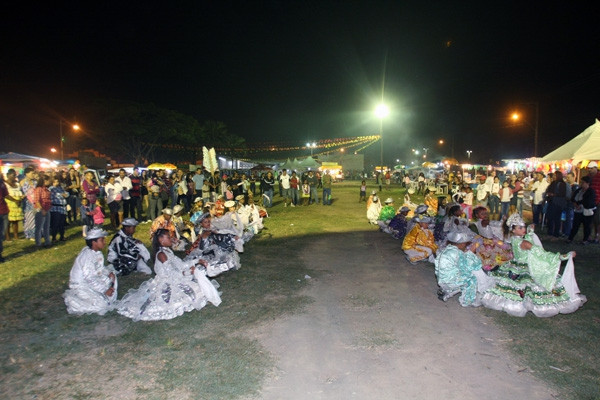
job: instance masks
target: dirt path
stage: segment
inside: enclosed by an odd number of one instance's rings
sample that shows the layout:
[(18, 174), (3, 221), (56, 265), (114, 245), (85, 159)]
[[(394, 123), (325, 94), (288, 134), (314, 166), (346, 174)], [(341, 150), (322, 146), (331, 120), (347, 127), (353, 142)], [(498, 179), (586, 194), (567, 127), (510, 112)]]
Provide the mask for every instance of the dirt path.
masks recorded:
[(398, 255), (400, 243), (378, 232), (370, 231), (333, 237), (307, 245), (305, 261), (320, 272), (319, 278), (312, 278), (307, 294), (315, 300), (304, 313), (274, 321), (255, 332), (258, 338), (277, 359), (277, 367), (263, 387), (260, 398), (269, 399), (426, 399), (554, 399), (556, 395), (546, 384), (535, 379), (526, 365), (520, 365), (503, 346), (509, 338), (477, 309), (459, 307), (456, 298), (442, 304), (435, 295), (437, 289), (432, 264), (412, 266)]

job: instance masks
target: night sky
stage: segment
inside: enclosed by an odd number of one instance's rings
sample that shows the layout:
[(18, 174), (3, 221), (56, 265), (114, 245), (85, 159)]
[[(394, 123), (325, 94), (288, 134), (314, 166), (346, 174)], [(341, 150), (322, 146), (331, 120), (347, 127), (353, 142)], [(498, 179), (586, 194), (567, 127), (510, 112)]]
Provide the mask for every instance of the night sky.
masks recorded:
[[(302, 145), (313, 140), (379, 134), (379, 122), (372, 112), (382, 96), (392, 112), (383, 124), (386, 161), (392, 165), (397, 157), (409, 162), (410, 148), (428, 147), (430, 156), (454, 154), (459, 160), (467, 160), (465, 150), (472, 150), (472, 161), (478, 162), (533, 155), (534, 108), (520, 103), (539, 102), (539, 152), (541, 156), (580, 133), (600, 116), (600, 28), (597, 7), (576, 2), (436, 2), (364, 1), (176, 2), (169, 4), (105, 1), (3, 6), (0, 28), (0, 150), (42, 155), (58, 143), (58, 118), (77, 119), (78, 108), (98, 98), (114, 98), (149, 103), (190, 115), (199, 120), (221, 120), (233, 134), (244, 137), (249, 144), (272, 141)], [(514, 126), (507, 116), (519, 107), (531, 125)], [(368, 148), (366, 157), (379, 158), (379, 143)], [(443, 148), (436, 144), (439, 138), (447, 141)]]

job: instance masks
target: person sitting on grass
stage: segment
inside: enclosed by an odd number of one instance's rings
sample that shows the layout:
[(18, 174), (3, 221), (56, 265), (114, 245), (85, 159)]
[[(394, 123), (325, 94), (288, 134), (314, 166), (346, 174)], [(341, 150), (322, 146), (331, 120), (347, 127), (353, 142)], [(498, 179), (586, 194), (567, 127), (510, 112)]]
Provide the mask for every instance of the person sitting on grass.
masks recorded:
[(206, 272), (203, 267), (208, 263), (201, 259), (182, 260), (173, 253), (170, 232), (159, 228), (153, 239), (153, 246), (156, 256), (155, 263), (156, 277), (145, 282), (137, 289), (131, 289), (122, 299), (117, 309), (117, 313), (137, 321), (142, 320), (147, 321), (166, 320), (171, 319), (193, 310), (200, 310), (209, 302), (216, 306), (222, 302), (214, 285), (206, 278)]
[(389, 231), (392, 236), (396, 239), (403, 240), (407, 232), (408, 221), (407, 218), (408, 213), (410, 210), (408, 207), (404, 206), (399, 209), (397, 214), (392, 218), (388, 226)]
[(482, 262), (473, 252), (469, 251), (468, 246), (473, 235), (468, 231), (452, 231), (447, 235), (448, 245), (437, 256), (435, 260), (435, 272), (440, 289), (438, 291), (438, 298), (444, 302), (458, 293), (460, 293), (459, 302), (463, 307), (472, 306), (481, 306), (480, 295), (477, 294), (483, 292), (493, 285), (493, 280), (484, 273), (482, 269)]
[(136, 270), (149, 275), (153, 273), (147, 263), (150, 259), (150, 254), (141, 241), (133, 237), (138, 223), (136, 219), (132, 218), (125, 218), (122, 222), (122, 227), (112, 239), (109, 245), (107, 258), (119, 275), (125, 276)]
[[(506, 223), (512, 234), (511, 241), (514, 258), (490, 273), (496, 282), (495, 286), (487, 290), (482, 298), (482, 302), (485, 307), (500, 311), (504, 311), (513, 316), (524, 317), (529, 310), (538, 317), (550, 317), (560, 313), (565, 314), (574, 312), (586, 302), (586, 297), (580, 293), (575, 277), (573, 260), (575, 252), (564, 254), (548, 252), (533, 242), (533, 226), (527, 228), (525, 223), (518, 213), (514, 213), (507, 219)], [(561, 276), (559, 273), (562, 261), (568, 261)]]
[(396, 210), (393, 204), (393, 199), (390, 197), (385, 200), (385, 206), (381, 210), (377, 222), (380, 228), (380, 230), (386, 233), (390, 233), (388, 229), (388, 226), (391, 220), (396, 214)]
[(201, 226), (196, 240), (186, 252), (187, 254), (185, 260), (189, 260), (195, 258), (201, 258), (209, 262), (206, 266), (207, 276), (212, 277), (216, 276), (223, 272), (230, 270), (237, 270), (241, 267), (239, 256), (235, 249), (235, 242), (238, 237), (230, 234), (221, 234), (214, 232), (211, 226), (211, 214), (207, 212), (197, 219), (197, 223)]
[(87, 232), (86, 245), (78, 255), (70, 272), (69, 287), (63, 295), (68, 313), (78, 315), (95, 313), (101, 315), (115, 308), (117, 300), (117, 283), (116, 272), (111, 265), (104, 265), (104, 257), (102, 251), (105, 245), (105, 237), (109, 234), (105, 231), (95, 228)]
[(433, 232), (429, 228), (429, 224), (433, 221), (430, 217), (421, 215), (413, 218), (414, 224), (412, 228), (404, 238), (402, 248), (405, 253), (407, 260), (414, 265), (420, 261), (428, 260), (433, 263), (435, 258), (435, 254), (437, 250), (437, 246), (435, 243)]
[(381, 205), (377, 196), (373, 196), (372, 201), (367, 210), (367, 218), (370, 224), (372, 224), (376, 225), (382, 208)]

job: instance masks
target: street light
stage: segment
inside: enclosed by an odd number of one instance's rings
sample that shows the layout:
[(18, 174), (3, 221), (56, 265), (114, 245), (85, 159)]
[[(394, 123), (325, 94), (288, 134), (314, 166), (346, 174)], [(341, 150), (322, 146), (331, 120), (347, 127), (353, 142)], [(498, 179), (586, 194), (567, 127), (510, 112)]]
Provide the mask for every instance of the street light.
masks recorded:
[(466, 152), (468, 156), (469, 162), (470, 160), (470, 159), (472, 151), (470, 150), (466, 150)]
[[(63, 161), (64, 159), (64, 141), (65, 137), (63, 135), (63, 121), (65, 121), (61, 118), (59, 120), (59, 131), (60, 137), (59, 135), (60, 145), (60, 160)], [(74, 124), (70, 126), (74, 131), (78, 131), (81, 129), (79, 125), (78, 124)]]
[[(534, 130), (534, 157), (537, 157), (538, 153), (538, 140), (539, 118), (539, 102), (531, 102), (529, 103), (521, 103), (524, 105), (534, 106), (536, 115), (535, 120), (535, 126), (532, 126), (531, 123), (524, 119), (524, 121), (530, 128)], [(511, 119), (516, 122), (517, 122), (521, 119), (521, 115), (517, 112), (512, 112)]]
[(381, 103), (376, 107), (375, 112), (376, 115), (380, 120), (380, 164), (381, 173), (383, 176), (383, 118), (387, 117), (389, 114), (389, 109), (385, 104)]
[(423, 150), (425, 153), (423, 157), (425, 160), (427, 157), (428, 148), (423, 148)]
[(316, 142), (311, 143), (313, 144), (309, 143), (308, 144), (307, 142), (306, 147), (310, 148), (311, 152), (311, 158), (313, 155), (313, 149), (316, 148)]

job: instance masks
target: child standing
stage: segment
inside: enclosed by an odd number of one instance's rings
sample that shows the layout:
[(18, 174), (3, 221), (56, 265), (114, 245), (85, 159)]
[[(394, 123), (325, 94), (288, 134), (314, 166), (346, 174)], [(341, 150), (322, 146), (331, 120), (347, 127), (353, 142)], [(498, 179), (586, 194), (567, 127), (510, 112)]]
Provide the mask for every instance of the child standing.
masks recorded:
[(501, 204), (501, 217), (505, 216), (506, 218), (509, 214), (509, 208), (511, 200), (513, 194), (511, 189), (509, 187), (509, 183), (506, 179), (502, 184), (502, 188), (499, 191), (500, 200)]
[(366, 182), (364, 179), (361, 183), (360, 192), (359, 203), (362, 201), (366, 202)]
[(303, 204), (304, 206), (308, 206), (308, 202), (310, 197), (310, 185), (309, 185), (307, 180), (305, 179), (302, 186), (302, 198)]
[(92, 210), (89, 204), (89, 200), (86, 198), (81, 198), (80, 212), (82, 225), (82, 236), (86, 239), (88, 230), (92, 229), (93, 225)]
[(92, 215), (94, 226), (95, 228), (99, 228), (101, 229), (104, 223), (104, 220), (105, 216), (102, 210), (102, 205), (100, 199), (96, 199), (96, 205), (92, 211)]

